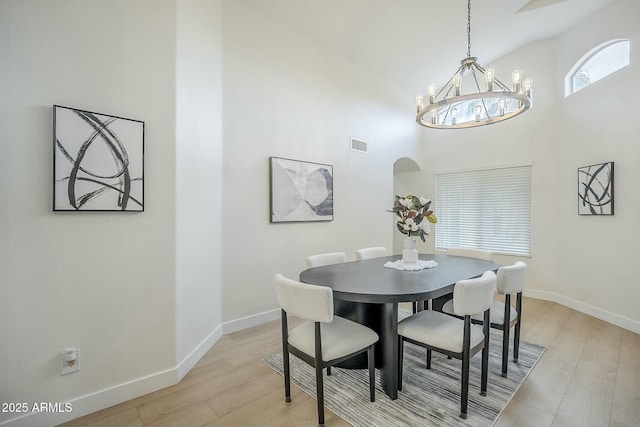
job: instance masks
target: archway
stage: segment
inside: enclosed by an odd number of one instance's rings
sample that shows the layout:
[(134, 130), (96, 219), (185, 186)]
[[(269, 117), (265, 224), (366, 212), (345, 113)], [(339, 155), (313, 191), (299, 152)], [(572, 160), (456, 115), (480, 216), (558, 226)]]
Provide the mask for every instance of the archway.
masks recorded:
[[(411, 193), (418, 194), (422, 191), (424, 186), (421, 173), (422, 169), (418, 163), (413, 159), (409, 157), (403, 157), (396, 160), (393, 165), (393, 187), (394, 195), (406, 195)], [(393, 253), (398, 254), (402, 252), (404, 239), (402, 234), (396, 231), (395, 218), (392, 224), (393, 230)]]

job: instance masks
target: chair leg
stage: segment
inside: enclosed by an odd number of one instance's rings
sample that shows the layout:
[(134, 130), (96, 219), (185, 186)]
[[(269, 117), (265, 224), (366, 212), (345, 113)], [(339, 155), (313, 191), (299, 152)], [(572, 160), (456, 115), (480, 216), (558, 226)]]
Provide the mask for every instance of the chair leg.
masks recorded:
[(375, 354), (374, 345), (371, 345), (367, 351), (368, 359), (369, 378), (370, 394), (370, 401), (375, 403)]
[(502, 356), (502, 377), (507, 377), (508, 365), (509, 340), (510, 322), (510, 309), (511, 311), (510, 295), (506, 293), (505, 297), (504, 308), (505, 308), (504, 315), (504, 321), (502, 327), (503, 331)]
[(285, 402), (291, 402), (290, 379), (290, 364), (288, 348), (288, 328), (287, 315), (285, 311), (281, 310), (282, 347), (283, 363), (284, 382), (285, 392)]
[(431, 369), (432, 354), (432, 350), (428, 349), (427, 348), (426, 365), (426, 369)]
[(323, 369), (321, 325), (320, 322), (315, 322), (315, 357), (314, 359), (316, 379), (316, 393), (317, 401), (318, 421), (319, 425), (323, 426), (325, 421), (324, 416), (324, 400), (323, 377)]
[(470, 328), (471, 324), (470, 320), (470, 316), (466, 315), (465, 318), (465, 323), (463, 339), (462, 373), (461, 382), (461, 408), (460, 417), (466, 420), (468, 409), (468, 397), (469, 379), (470, 357)]
[(291, 402), (290, 372), (289, 353), (285, 350), (283, 353), (283, 364), (284, 376), (285, 398), (285, 402)]
[(484, 340), (484, 346), (482, 350), (482, 360), (481, 383), (481, 389), (480, 394), (485, 397), (487, 393), (488, 367), (489, 348), (490, 324), (490, 320), (489, 311), (487, 310), (484, 316), (483, 326)]
[(325, 369), (327, 369), (327, 375), (330, 376), (331, 376), (331, 366), (329, 366)]
[(403, 367), (403, 355), (404, 341), (403, 339), (400, 335), (398, 338), (398, 390), (401, 391), (402, 389)]
[(318, 418), (318, 422), (321, 426), (325, 424), (324, 413), (324, 403), (323, 380), (323, 374), (322, 363), (316, 360), (316, 384), (317, 402)]
[(522, 292), (517, 294), (516, 301), (516, 311), (518, 312), (518, 316), (514, 331), (514, 344), (513, 357), (513, 361), (517, 363), (518, 361), (519, 354), (520, 332), (521, 328), (522, 308)]

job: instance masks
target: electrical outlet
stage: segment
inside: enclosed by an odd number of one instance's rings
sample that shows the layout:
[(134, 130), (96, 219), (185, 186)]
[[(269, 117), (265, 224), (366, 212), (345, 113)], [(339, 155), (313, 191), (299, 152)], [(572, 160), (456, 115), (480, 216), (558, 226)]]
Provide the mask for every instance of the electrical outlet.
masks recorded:
[(80, 352), (78, 348), (70, 347), (62, 351), (61, 355), (62, 365), (62, 370), (61, 375), (66, 375), (75, 372), (79, 371), (80, 367)]

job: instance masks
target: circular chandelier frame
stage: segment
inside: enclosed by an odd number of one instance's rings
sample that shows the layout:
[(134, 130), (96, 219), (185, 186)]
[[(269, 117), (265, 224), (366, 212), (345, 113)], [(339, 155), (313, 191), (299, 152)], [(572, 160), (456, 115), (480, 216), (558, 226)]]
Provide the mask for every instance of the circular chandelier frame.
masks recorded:
[[(523, 80), (521, 71), (517, 70), (513, 72), (513, 88), (508, 87), (495, 77), (495, 71), (485, 69), (477, 63), (477, 58), (471, 56), (471, 0), (468, 0), (468, 20), (467, 31), (468, 43), (467, 58), (460, 61), (461, 65), (449, 80), (436, 94), (434, 84), (430, 85), (428, 95), (424, 96), (420, 94), (416, 97), (417, 109), (416, 122), (420, 125), (431, 128), (442, 129), (458, 129), (482, 126), (497, 123), (517, 116), (531, 108), (532, 104), (532, 80), (528, 78)], [(461, 87), (464, 75), (468, 72), (473, 78), (476, 92), (463, 94)], [(471, 114), (467, 110), (462, 118), (456, 118), (459, 106), (473, 107), (475, 113)], [(486, 91), (481, 90), (478, 78), (479, 73), (486, 82)], [(497, 111), (491, 112), (487, 104), (493, 102), (495, 108), (496, 98), (499, 105)]]

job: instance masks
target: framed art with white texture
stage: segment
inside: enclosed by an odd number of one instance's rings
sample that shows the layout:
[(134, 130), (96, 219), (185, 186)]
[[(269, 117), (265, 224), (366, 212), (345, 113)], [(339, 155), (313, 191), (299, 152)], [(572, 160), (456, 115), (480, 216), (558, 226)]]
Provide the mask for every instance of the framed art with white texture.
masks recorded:
[(270, 157), (270, 178), (271, 222), (327, 221), (333, 220), (333, 166), (324, 164), (274, 157)]

